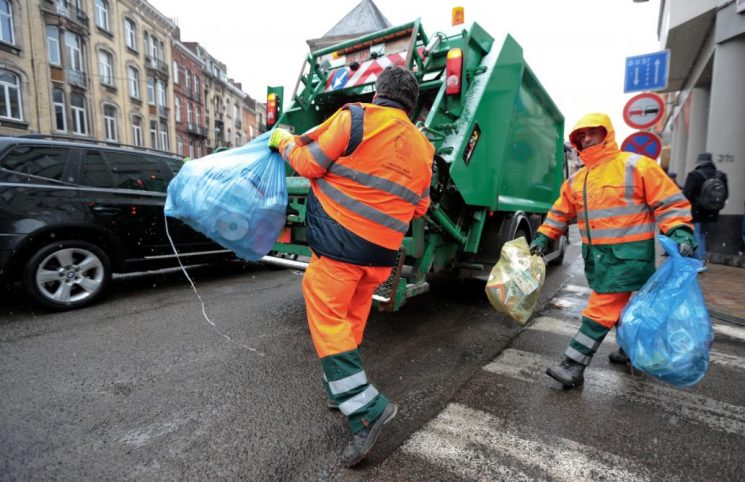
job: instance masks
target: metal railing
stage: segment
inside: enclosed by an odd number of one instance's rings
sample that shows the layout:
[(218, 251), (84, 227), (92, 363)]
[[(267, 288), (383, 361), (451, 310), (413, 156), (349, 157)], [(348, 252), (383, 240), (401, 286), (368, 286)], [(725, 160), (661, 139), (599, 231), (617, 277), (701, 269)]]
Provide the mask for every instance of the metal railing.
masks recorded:
[(68, 68), (66, 70), (67, 78), (68, 82), (72, 85), (83, 88), (87, 88), (87, 76), (85, 72)]
[(207, 128), (205, 127), (200, 126), (194, 123), (187, 123), (187, 131), (188, 133), (197, 135), (203, 137), (207, 137)]
[(158, 114), (159, 116), (164, 118), (168, 118), (169, 113), (169, 109), (167, 106), (163, 105), (158, 105), (157, 108)]

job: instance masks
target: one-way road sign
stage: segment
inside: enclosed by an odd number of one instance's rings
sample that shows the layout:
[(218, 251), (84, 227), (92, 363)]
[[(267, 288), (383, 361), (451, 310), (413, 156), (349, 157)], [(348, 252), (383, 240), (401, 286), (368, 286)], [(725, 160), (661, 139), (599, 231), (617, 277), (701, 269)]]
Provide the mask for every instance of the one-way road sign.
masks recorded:
[(668, 82), (668, 78), (670, 51), (665, 49), (664, 51), (630, 57), (626, 57), (624, 92), (627, 93), (641, 91), (652, 91), (666, 89)]

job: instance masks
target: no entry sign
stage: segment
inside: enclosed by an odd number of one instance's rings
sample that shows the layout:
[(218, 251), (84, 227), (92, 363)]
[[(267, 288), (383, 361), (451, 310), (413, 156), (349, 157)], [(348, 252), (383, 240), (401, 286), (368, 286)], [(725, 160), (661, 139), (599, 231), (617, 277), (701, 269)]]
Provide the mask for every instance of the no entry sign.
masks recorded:
[(662, 118), (665, 112), (663, 99), (658, 95), (651, 93), (642, 93), (631, 98), (626, 104), (623, 111), (623, 116), (626, 123), (631, 127), (638, 129), (646, 129), (658, 123)]
[(646, 156), (652, 159), (656, 159), (660, 154), (662, 147), (662, 140), (656, 135), (649, 132), (637, 132), (628, 136), (623, 142), (621, 146), (621, 151), (636, 153)]

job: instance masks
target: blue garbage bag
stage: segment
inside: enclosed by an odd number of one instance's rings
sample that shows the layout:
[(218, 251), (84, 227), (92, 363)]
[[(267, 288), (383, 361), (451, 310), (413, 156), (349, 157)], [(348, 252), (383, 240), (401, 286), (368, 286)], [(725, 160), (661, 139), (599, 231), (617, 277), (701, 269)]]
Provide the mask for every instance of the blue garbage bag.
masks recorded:
[(288, 197), (287, 192), (284, 161), (281, 156), (267, 147), (269, 132), (241, 147), (212, 154), (186, 163), (168, 186), (167, 197), (164, 211), (167, 216), (177, 218), (244, 259), (251, 261), (258, 260), (270, 251), (285, 225)]
[(661, 235), (657, 238), (669, 256), (623, 310), (617, 334), (617, 343), (628, 355), (633, 366), (677, 387), (687, 387), (698, 383), (705, 375), (709, 362), (709, 352), (713, 337), (711, 324), (696, 273), (703, 266), (701, 261), (681, 256), (675, 242), (667, 237)]

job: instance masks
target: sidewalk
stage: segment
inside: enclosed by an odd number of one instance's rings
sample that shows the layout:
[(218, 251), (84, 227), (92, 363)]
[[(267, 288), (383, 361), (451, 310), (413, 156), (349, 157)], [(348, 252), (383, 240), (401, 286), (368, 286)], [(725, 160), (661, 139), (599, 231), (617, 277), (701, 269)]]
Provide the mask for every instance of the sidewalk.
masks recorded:
[(699, 274), (699, 280), (710, 315), (713, 318), (745, 325), (745, 279), (745, 269), (716, 264), (707, 263), (707, 271)]

